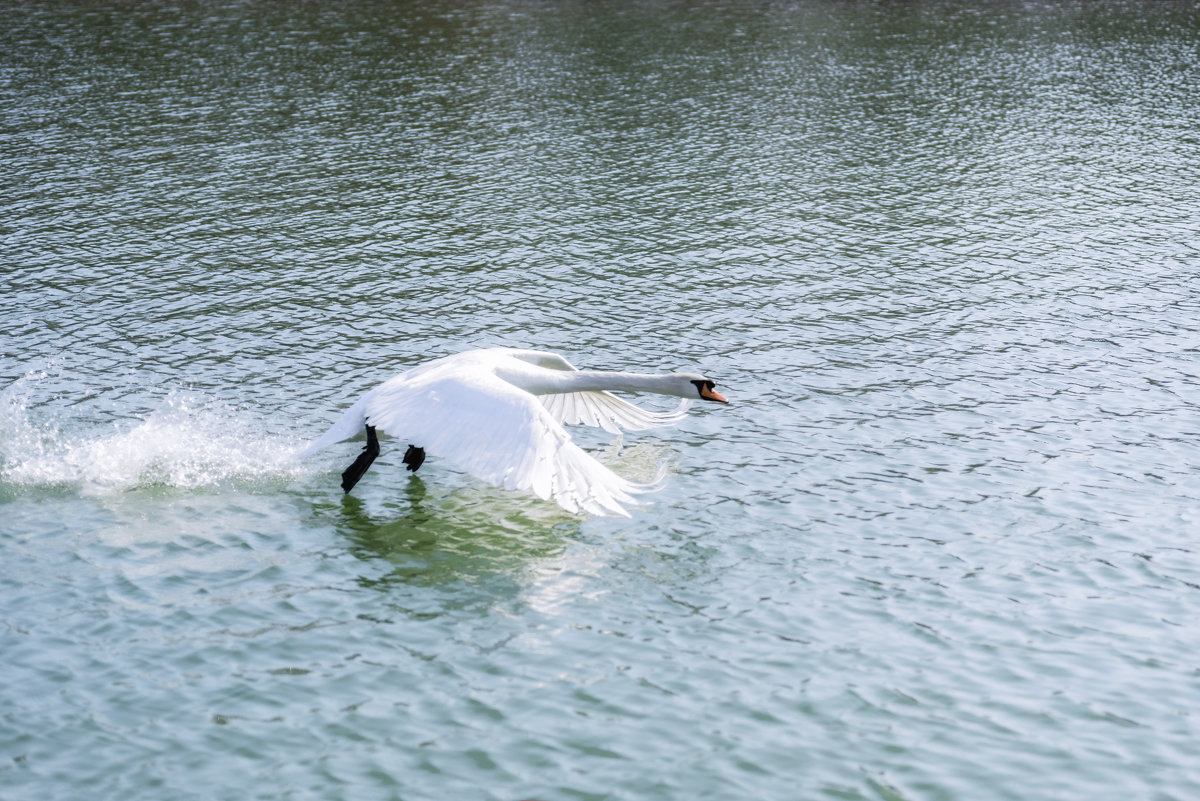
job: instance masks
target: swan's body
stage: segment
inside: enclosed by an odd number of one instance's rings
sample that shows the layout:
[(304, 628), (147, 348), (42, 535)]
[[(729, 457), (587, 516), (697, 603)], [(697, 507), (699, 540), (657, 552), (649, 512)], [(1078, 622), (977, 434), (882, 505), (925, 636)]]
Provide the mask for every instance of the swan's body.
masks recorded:
[[(540, 351), (499, 348), (469, 351), (428, 362), (388, 380), (359, 399), (328, 432), (301, 451), (301, 457), (366, 431), (369, 446), (343, 476), (343, 487), (348, 493), (379, 452), (375, 429), (411, 443), (403, 461), (415, 471), (427, 453), (447, 460), (485, 482), (511, 490), (522, 490), (555, 501), (569, 512), (627, 515), (623, 507), (641, 487), (617, 475), (573, 443), (563, 424), (588, 424), (610, 431), (646, 429), (678, 422), (696, 398), (724, 403), (711, 381), (701, 375), (679, 373), (652, 375), (621, 372), (579, 371), (559, 355)], [(611, 390), (649, 392), (685, 398), (677, 410), (667, 413), (648, 412), (611, 394)]]

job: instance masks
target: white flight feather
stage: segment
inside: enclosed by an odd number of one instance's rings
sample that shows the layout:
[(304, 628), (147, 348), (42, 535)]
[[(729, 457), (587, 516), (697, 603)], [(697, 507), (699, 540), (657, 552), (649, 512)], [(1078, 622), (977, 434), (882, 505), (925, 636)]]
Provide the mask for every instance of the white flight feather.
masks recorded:
[[(581, 424), (599, 427), (610, 433), (618, 433), (622, 430), (636, 431), (672, 425), (683, 419), (694, 402), (684, 397), (675, 409), (669, 412), (654, 412), (645, 410), (607, 391), (585, 391), (542, 395), (540, 400), (559, 422), (570, 425)], [(514, 357), (541, 367), (578, 373), (576, 368), (558, 354), (538, 351), (512, 351)]]

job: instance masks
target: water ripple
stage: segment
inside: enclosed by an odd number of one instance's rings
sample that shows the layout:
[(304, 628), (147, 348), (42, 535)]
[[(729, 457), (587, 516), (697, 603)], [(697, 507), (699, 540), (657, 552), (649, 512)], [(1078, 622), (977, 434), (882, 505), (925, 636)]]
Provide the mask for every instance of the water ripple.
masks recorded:
[[(969, 3), (393, 4), (358, 0), (342, 4), (13, 5), (0, 32), (0, 320), (0, 503), (5, 509), (0, 625), (9, 712), (0, 717), (1, 781), (35, 796), (86, 785), (105, 797), (341, 796), (998, 798), (1196, 795), (1187, 707), (1194, 698), (1196, 457), (1197, 230), (1188, 200), (1197, 182), (1196, 17), (1190, 3)], [(705, 370), (735, 403), (612, 449), (626, 468), (672, 464), (670, 479), (633, 521), (578, 521), (430, 465), (418, 479), (383, 459), (375, 481), (343, 500), (335, 474), (354, 446), (302, 467), (287, 455), (363, 390), (406, 366), (467, 347), (503, 344), (556, 348), (584, 367)]]

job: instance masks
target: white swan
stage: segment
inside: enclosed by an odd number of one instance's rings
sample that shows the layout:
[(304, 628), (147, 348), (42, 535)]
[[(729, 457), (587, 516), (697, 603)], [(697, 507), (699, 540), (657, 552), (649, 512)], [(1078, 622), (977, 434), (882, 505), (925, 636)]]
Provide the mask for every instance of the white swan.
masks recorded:
[[(543, 499), (552, 499), (569, 512), (629, 516), (622, 505), (635, 502), (631, 494), (646, 489), (615, 474), (572, 442), (562, 424), (588, 424), (610, 431), (646, 429), (679, 421), (695, 399), (728, 403), (714, 388), (714, 382), (698, 374), (677, 373), (656, 375), (616, 372), (579, 371), (560, 355), (541, 351), (496, 348), (469, 351), (431, 361), (392, 378), (364, 395), (323, 435), (300, 452), (301, 457), (366, 431), (367, 448), (343, 474), (342, 487), (349, 493), (379, 453), (376, 429), (410, 443), (403, 461), (412, 472), (419, 468), (427, 451), (489, 483), (510, 490), (529, 491)], [(686, 398), (674, 412), (651, 413), (611, 394), (611, 390), (649, 392)]]

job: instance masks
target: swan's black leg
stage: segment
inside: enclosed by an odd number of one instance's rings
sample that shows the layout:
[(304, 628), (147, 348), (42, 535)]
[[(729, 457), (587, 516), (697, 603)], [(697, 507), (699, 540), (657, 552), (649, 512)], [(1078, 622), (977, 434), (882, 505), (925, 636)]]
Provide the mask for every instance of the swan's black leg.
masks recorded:
[(365, 473), (380, 452), (380, 448), (374, 427), (369, 425), (366, 427), (367, 437), (367, 444), (363, 451), (349, 467), (342, 473), (342, 488), (347, 493), (355, 486)]
[(425, 453), (424, 449), (410, 444), (402, 460), (408, 470), (413, 472), (417, 471), (425, 459)]

